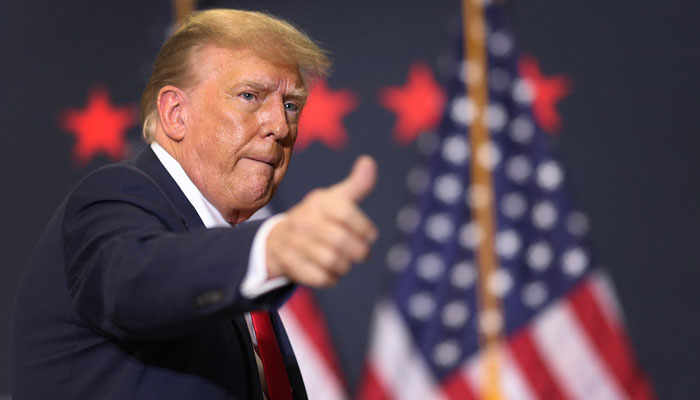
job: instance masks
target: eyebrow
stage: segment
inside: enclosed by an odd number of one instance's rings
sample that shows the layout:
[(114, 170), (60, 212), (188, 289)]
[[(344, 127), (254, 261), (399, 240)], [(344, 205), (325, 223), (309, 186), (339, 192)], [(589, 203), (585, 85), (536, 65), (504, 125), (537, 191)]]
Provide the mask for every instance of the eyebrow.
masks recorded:
[(308, 97), (308, 90), (305, 88), (295, 88), (292, 92), (287, 95), (286, 97), (299, 102), (304, 103), (305, 103)]
[[(303, 87), (295, 87), (292, 91), (284, 96), (285, 98), (290, 99), (297, 101), (304, 102), (308, 96), (308, 90)], [(272, 90), (273, 86), (262, 83), (255, 81), (242, 81), (238, 86), (247, 86), (257, 91), (265, 91)]]

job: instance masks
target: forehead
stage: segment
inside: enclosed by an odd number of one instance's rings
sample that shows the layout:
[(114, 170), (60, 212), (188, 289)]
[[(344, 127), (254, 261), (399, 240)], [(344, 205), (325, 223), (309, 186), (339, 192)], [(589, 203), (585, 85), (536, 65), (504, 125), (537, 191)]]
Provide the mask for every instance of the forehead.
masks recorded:
[(273, 61), (262, 57), (247, 49), (234, 49), (213, 45), (204, 45), (194, 50), (190, 59), (193, 76), (193, 84), (196, 85), (204, 81), (217, 80), (218, 84), (231, 85), (247, 82), (268, 87), (282, 88), (286, 94), (306, 95), (306, 88), (297, 65), (280, 61)]

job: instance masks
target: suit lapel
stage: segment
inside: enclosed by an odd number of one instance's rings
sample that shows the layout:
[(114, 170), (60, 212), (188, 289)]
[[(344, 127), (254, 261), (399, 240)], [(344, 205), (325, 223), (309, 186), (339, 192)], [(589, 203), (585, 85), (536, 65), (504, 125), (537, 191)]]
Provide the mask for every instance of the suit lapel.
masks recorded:
[(181, 217), (186, 230), (204, 227), (203, 223), (196, 211), (180, 188), (159, 160), (149, 145), (136, 155), (132, 161), (134, 165), (149, 175), (166, 195), (172, 205)]

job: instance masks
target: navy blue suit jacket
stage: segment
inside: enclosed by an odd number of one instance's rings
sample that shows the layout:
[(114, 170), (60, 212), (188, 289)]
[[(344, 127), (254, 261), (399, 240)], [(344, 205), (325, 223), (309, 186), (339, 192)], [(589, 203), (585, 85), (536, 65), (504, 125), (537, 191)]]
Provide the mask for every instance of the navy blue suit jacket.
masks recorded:
[[(192, 206), (149, 147), (133, 160), (101, 168), (83, 179), (59, 207), (35, 249), (19, 288), (12, 331), (12, 377), (14, 399), (261, 399), (261, 388), (250, 337), (242, 313), (257, 309), (276, 309), (294, 289), (290, 285), (254, 299), (242, 297), (239, 288), (247, 268), (252, 240), (261, 222), (244, 223), (234, 228), (206, 229)], [(278, 315), (273, 311), (271, 315), (283, 353), (295, 398), (306, 398), (300, 372)]]

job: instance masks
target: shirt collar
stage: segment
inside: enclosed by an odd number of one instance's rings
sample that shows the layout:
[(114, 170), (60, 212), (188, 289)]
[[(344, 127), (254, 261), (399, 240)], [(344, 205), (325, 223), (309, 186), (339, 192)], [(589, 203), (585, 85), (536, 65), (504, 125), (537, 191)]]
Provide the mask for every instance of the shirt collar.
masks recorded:
[(230, 227), (231, 225), (225, 220), (223, 216), (204, 196), (190, 179), (180, 164), (161, 146), (154, 141), (150, 146), (159, 160), (185, 195), (196, 211), (201, 220), (207, 228), (222, 227)]

